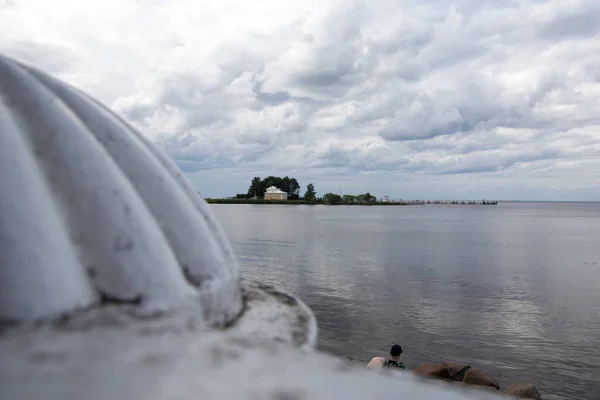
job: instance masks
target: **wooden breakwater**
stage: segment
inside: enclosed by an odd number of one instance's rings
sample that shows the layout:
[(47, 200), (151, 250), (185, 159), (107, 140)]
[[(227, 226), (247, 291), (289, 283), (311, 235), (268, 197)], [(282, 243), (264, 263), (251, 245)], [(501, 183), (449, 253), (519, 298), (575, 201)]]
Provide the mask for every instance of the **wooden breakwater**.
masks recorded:
[(412, 201), (406, 201), (406, 204), (411, 205), (498, 205), (498, 201), (488, 201), (484, 200), (480, 201), (463, 201), (429, 200), (414, 200)]

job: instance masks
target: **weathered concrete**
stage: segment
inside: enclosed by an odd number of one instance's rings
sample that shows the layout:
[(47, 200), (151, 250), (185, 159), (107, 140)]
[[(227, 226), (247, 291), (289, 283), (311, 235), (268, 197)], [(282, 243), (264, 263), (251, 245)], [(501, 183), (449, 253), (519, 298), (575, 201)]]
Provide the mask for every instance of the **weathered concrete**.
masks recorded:
[(317, 399), (344, 398), (449, 400), (499, 398), (492, 394), (460, 391), (442, 383), (425, 384), (409, 373), (367, 371), (313, 351), (318, 333), (315, 318), (303, 301), (272, 287), (240, 280), (238, 263), (227, 238), (208, 207), (176, 166), (126, 123), (85, 94), (41, 72), (0, 56), (0, 179), (4, 184), (0, 196), (0, 393), (2, 399), (192, 399)]

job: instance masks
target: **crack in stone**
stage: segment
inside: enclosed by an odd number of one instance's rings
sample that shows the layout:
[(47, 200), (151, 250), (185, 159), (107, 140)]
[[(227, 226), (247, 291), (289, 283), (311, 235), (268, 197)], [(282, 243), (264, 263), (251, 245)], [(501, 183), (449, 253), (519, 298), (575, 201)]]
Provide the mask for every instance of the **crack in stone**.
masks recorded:
[(140, 305), (143, 300), (143, 296), (144, 295), (140, 294), (130, 299), (126, 299), (117, 297), (100, 290), (98, 290), (102, 304), (125, 304)]

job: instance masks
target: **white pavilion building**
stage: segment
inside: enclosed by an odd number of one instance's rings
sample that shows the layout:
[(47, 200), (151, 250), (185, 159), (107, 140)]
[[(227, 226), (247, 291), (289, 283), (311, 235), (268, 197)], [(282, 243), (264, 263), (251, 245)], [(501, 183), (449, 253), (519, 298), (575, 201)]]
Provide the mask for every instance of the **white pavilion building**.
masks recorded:
[(268, 187), (264, 195), (264, 199), (267, 200), (287, 200), (287, 193), (274, 186)]

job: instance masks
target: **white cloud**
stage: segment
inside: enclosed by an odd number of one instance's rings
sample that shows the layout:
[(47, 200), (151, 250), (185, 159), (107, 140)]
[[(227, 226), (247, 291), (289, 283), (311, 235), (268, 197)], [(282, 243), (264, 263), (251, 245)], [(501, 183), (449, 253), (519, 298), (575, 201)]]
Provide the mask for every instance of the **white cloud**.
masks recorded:
[(174, 158), (205, 195), (226, 195), (243, 192), (253, 175), (292, 175), (304, 185), (314, 180), (320, 193), (341, 187), (395, 197), (491, 198), (596, 199), (600, 196), (600, 59), (600, 4), (596, 0), (450, 1), (356, 1), (277, 0), (215, 2), (184, 0), (172, 1), (112, 0), (71, 2), (64, 0), (6, 0), (0, 3), (0, 52), (43, 69), (89, 92), (133, 123)]

